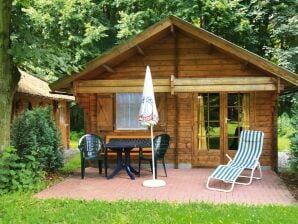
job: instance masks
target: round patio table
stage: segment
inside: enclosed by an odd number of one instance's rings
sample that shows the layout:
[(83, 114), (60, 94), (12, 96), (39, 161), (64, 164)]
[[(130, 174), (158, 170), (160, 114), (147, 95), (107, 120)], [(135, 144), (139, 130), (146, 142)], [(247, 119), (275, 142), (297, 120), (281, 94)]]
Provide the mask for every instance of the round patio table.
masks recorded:
[[(108, 148), (117, 153), (117, 158), (116, 160), (117, 164), (115, 169), (111, 174), (107, 176), (107, 179), (111, 179), (116, 175), (118, 174), (120, 170), (125, 169), (129, 177), (133, 180), (135, 179), (135, 175), (134, 174), (138, 175), (140, 173), (134, 169), (131, 165), (130, 160), (130, 153), (133, 148), (137, 148), (141, 147), (133, 142), (117, 141), (115, 142), (111, 142), (107, 144), (105, 144), (105, 147)], [(125, 161), (123, 164), (122, 159), (122, 154), (123, 150), (125, 154)]]

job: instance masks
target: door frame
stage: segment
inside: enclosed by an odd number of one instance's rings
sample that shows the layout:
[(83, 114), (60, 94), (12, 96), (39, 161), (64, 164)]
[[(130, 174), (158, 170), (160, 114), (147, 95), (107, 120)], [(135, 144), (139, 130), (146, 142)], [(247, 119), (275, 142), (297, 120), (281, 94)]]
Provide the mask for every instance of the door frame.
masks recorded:
[[(192, 162), (192, 166), (215, 166), (221, 164), (227, 164), (228, 160), (226, 153), (232, 157), (236, 154), (236, 150), (228, 150), (228, 126), (226, 120), (228, 117), (228, 93), (248, 93), (250, 96), (250, 118), (251, 116), (251, 103), (252, 101), (250, 92), (212, 92), (215, 93), (219, 93), (220, 103), (220, 119), (219, 117), (220, 125), (220, 146), (219, 150), (202, 150), (201, 152), (197, 150), (198, 142), (198, 106), (197, 97), (200, 92), (193, 94), (193, 105), (194, 110), (193, 118), (194, 116), (193, 123), (193, 139)], [(214, 159), (214, 156), (219, 156), (219, 159), (213, 164), (209, 161), (206, 165), (200, 161), (200, 156), (204, 157), (208, 156)]]

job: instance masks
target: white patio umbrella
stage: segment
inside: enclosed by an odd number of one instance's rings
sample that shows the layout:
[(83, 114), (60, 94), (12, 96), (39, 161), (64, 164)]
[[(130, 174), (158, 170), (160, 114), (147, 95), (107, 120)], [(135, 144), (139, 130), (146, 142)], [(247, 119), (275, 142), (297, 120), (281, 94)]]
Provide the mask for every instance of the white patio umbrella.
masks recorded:
[(154, 156), (153, 135), (153, 126), (157, 124), (159, 119), (155, 101), (154, 92), (151, 74), (149, 66), (147, 65), (144, 84), (142, 99), (142, 101), (139, 113), (139, 120), (143, 125), (147, 125), (150, 126), (151, 132), (151, 137), (152, 159), (152, 168), (153, 178), (150, 180), (146, 180), (143, 182), (143, 186), (150, 187), (159, 187), (164, 186), (166, 185), (165, 181), (156, 179), (155, 176), (155, 167)]

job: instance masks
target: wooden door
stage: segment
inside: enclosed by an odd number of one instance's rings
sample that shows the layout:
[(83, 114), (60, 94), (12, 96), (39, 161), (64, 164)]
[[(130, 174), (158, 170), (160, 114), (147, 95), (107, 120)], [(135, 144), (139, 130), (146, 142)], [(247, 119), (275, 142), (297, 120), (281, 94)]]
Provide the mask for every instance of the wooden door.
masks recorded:
[(201, 166), (212, 167), (220, 164), (221, 160), (221, 150), (223, 146), (222, 129), (222, 94), (218, 93), (199, 93), (194, 96), (195, 111), (194, 118), (194, 149), (192, 158), (192, 166)]
[(236, 152), (238, 145), (241, 130), (244, 128), (248, 128), (249, 124), (249, 109), (247, 105), (249, 105), (249, 99), (248, 94), (240, 93), (226, 93), (222, 92), (220, 93), (204, 93), (195, 95), (194, 99), (196, 108), (194, 117), (195, 121), (194, 132), (194, 145), (193, 158), (192, 162), (193, 166), (200, 166), (213, 167), (218, 165), (227, 163), (227, 158), (225, 154), (229, 154), (232, 158)]
[(223, 128), (224, 140), (222, 152), (223, 152), (222, 161), (225, 165), (228, 161), (228, 160), (225, 154), (228, 154), (232, 159), (237, 151), (239, 142), (240, 134), (243, 129), (249, 129), (249, 93), (225, 93), (223, 99), (224, 97), (224, 112), (223, 116), (224, 116)]

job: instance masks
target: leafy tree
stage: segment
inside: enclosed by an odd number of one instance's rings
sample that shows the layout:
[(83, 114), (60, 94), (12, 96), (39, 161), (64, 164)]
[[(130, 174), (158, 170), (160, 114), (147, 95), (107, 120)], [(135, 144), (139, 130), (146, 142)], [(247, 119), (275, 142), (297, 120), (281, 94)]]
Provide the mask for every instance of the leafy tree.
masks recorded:
[(295, 93), (290, 93), (283, 95), (282, 94), (279, 98), (278, 105), (279, 106), (278, 115), (280, 116), (284, 113), (286, 113), (290, 116), (288, 117), (292, 117), (293, 115), (294, 110), (292, 109), (297, 102), (298, 104), (298, 92), (293, 92)]
[(14, 2), (13, 18), (14, 30), (12, 37), (12, 51), (16, 63), (20, 65), (23, 69), (28, 70), (45, 78), (51, 80), (81, 69), (83, 64), (100, 54), (104, 50), (106, 44), (104, 38), (108, 38), (107, 28), (104, 24), (108, 23), (102, 12), (101, 5), (91, 0), (57, 0), (49, 1), (45, 0), (25, 1), (19, 0)]
[(13, 68), (11, 56), (9, 55), (8, 51), (10, 47), (10, 32), (11, 10), (11, 0), (1, 1), (0, 2), (0, 125), (1, 129), (0, 134), (0, 151), (4, 149), (9, 144), (10, 138), (10, 131), (11, 111), (11, 107), (13, 99), (14, 94), (16, 89), (20, 74)]
[(232, 42), (248, 49), (255, 44), (255, 40), (251, 38), (252, 34), (252, 28), (250, 22), (246, 16), (247, 10), (244, 6), (239, 3), (239, 1), (234, 1), (218, 0), (216, 1), (208, 0), (203, 2), (201, 13), (201, 21), (200, 21), (202, 28), (214, 33)]
[(298, 8), (297, 2), (293, 0), (285, 0), (274, 6), (274, 10), (270, 18), (270, 23), (269, 27), (270, 35), (270, 39), (272, 43), (272, 47), (269, 46), (265, 48), (268, 55), (272, 61), (283, 67), (288, 69), (297, 73), (298, 71), (297, 63), (298, 59), (298, 18), (297, 14)]
[(14, 32), (12, 36), (13, 45), (12, 50), (16, 63), (35, 74), (39, 74), (50, 81), (81, 69), (83, 65), (117, 43), (132, 37), (166, 16), (173, 14), (195, 24), (242, 46), (253, 45), (250, 35), (252, 31), (244, 8), (238, 1), (216, 0), (212, 1), (194, 0), (171, 0), (167, 1), (161, 0), (156, 1), (136, 0), (101, 1), (87, 0), (55, 0), (51, 1), (41, 0), (31, 1), (15, 0), (13, 15)]
[(298, 41), (298, 21), (297, 12), (298, 8), (297, 1), (293, 0), (286, 0), (282, 1), (278, 0), (266, 0), (262, 1), (252, 0), (243, 1), (248, 9), (248, 17), (254, 30), (255, 47), (250, 49), (254, 52), (264, 57), (266, 57), (270, 60), (281, 66), (297, 73), (298, 69), (297, 67), (298, 51), (297, 45)]
[(43, 0), (30, 1), (14, 0), (13, 15), (14, 32), (12, 36), (13, 45), (12, 52), (17, 63), (27, 70), (51, 80), (64, 76), (74, 71), (80, 70), (84, 64), (112, 46), (137, 34), (156, 22), (169, 15), (175, 15), (260, 55), (266, 57), (284, 67), (295, 71), (297, 64), (297, 4), (292, 0), (281, 1), (277, 0), (266, 0), (262, 1), (252, 0), (159, 0), (152, 1), (142, 0), (119, 0), (115, 1), (93, 0), (55, 0), (51, 1)]

